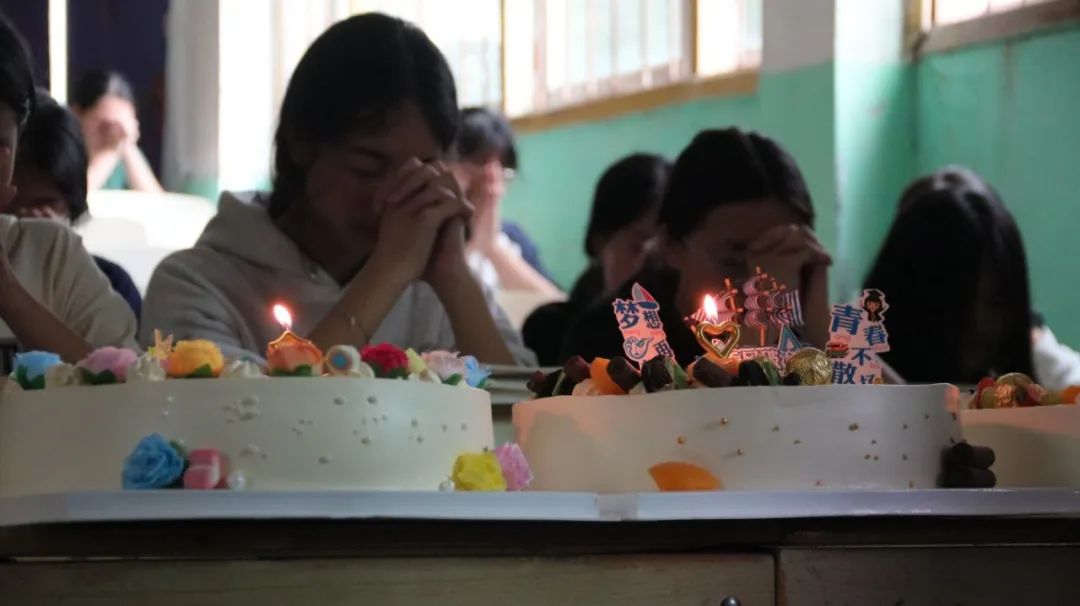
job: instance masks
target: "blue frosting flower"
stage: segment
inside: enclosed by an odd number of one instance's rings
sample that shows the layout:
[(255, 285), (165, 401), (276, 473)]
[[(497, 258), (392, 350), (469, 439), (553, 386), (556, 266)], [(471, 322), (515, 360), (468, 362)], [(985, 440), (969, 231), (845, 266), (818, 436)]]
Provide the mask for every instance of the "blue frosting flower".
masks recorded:
[(19, 353), (15, 354), (14, 367), (17, 373), (20, 368), (25, 370), (26, 377), (31, 380), (44, 375), (47, 369), (62, 362), (60, 356), (54, 353), (39, 351), (32, 351), (30, 352)]
[(481, 388), (491, 374), (491, 370), (486, 367), (482, 367), (475, 356), (464, 356), (462, 359), (464, 363), (466, 372), (465, 379), (468, 385), (475, 388)]
[(122, 475), (122, 485), (124, 489), (152, 489), (168, 487), (181, 478), (185, 464), (184, 457), (166, 440), (160, 434), (154, 433), (143, 438), (136, 446), (133, 452), (125, 458)]

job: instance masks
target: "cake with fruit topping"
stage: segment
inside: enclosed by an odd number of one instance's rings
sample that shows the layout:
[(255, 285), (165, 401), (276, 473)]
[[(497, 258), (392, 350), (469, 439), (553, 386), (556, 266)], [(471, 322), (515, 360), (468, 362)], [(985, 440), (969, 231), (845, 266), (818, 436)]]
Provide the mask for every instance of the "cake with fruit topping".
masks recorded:
[(513, 418), (517, 439), (535, 475), (532, 489), (597, 491), (603, 493), (667, 490), (709, 490), (888, 489), (931, 488), (944, 485), (993, 486), (992, 455), (962, 443), (958, 412), (959, 391), (952, 386), (831, 385), (831, 362), (825, 353), (808, 347), (794, 353), (782, 369), (766, 359), (744, 361), (705, 355), (685, 370), (668, 357), (656, 356), (638, 367), (624, 359), (570, 359), (560, 372), (534, 376), (531, 386), (537, 398), (514, 405)]
[(996, 379), (987, 378), (980, 382), (961, 414), (964, 435), (968, 440), (989, 446), (997, 453), (997, 461), (994, 467), (1000, 485), (1010, 487), (1080, 487), (1080, 405), (1080, 386), (1072, 386), (1060, 391), (1046, 390), (1024, 374), (1010, 373)]
[(288, 333), (268, 347), (266, 368), (241, 360), (224, 361), (219, 349), (208, 341), (161, 341), (147, 353), (112, 348), (97, 350), (76, 365), (63, 364), (56, 355), (36, 352), (21, 355), (0, 399), (0, 496), (120, 489), (181, 488), (437, 490), (454, 486), (453, 475), (460, 489), (503, 489), (522, 485), (522, 471), (503, 476), (500, 464), (524, 465), (515, 449), (494, 450), (490, 395), (479, 387), (487, 375), (474, 360), (447, 352), (415, 353), (384, 345), (359, 350), (348, 346), (333, 347), (324, 354), (310, 342)]

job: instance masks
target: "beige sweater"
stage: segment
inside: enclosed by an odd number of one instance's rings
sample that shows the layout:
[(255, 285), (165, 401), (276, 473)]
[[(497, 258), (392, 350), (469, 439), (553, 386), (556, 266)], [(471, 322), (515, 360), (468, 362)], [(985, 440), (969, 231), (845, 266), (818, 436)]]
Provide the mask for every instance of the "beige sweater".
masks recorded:
[[(145, 344), (152, 344), (154, 328), (180, 339), (202, 338), (217, 343), (227, 357), (260, 360), (268, 344), (283, 332), (270, 313), (274, 302), (284, 302), (293, 312), (296, 332), (306, 334), (333, 308), (345, 289), (309, 258), (273, 223), (266, 209), (266, 197), (251, 192), (223, 194), (217, 216), (209, 223), (194, 248), (169, 255), (154, 271), (144, 302), (140, 339)], [(384, 342), (421, 351), (437, 349), (454, 350), (456, 341), (449, 318), (437, 295), (425, 282), (410, 283), (371, 338), (372, 343)], [(503, 337), (519, 365), (535, 365), (535, 355), (524, 346), (520, 336), (488, 292), (488, 304)]]
[[(112, 288), (84, 247), (80, 238), (65, 226), (54, 221), (39, 219), (20, 219), (0, 214), (0, 242), (22, 286), (73, 331), (96, 347), (109, 345), (135, 348), (136, 321), (129, 306)], [(0, 343), (14, 343), (13, 331), (0, 318)]]

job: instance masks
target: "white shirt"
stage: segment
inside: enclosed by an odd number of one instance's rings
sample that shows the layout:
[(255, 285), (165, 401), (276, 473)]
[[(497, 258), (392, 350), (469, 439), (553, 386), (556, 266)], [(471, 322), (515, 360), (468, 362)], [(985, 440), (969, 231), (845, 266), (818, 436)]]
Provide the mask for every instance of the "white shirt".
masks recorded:
[(1034, 366), (1037, 379), (1042, 386), (1050, 390), (1061, 390), (1072, 385), (1080, 385), (1080, 354), (1065, 345), (1058, 342), (1055, 336), (1048, 327), (1044, 327), (1038, 340), (1034, 343), (1033, 350)]
[[(83, 245), (81, 239), (65, 225), (47, 219), (20, 219), (7, 215), (0, 215), (0, 244), (22, 286), (71, 330), (96, 347), (106, 346), (135, 347), (136, 320), (128, 304), (113, 289)], [(8, 325), (0, 318), (0, 343), (14, 344), (14, 334)]]

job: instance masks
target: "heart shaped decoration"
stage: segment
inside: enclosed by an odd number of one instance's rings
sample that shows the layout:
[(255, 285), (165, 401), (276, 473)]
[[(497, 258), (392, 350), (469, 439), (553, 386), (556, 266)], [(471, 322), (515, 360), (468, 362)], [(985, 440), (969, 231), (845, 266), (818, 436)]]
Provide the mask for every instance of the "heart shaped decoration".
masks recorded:
[[(737, 323), (730, 321), (726, 321), (720, 324), (705, 322), (698, 324), (695, 330), (695, 335), (700, 346), (707, 351), (721, 358), (726, 358), (730, 356), (737, 346), (740, 340), (740, 329)], [(720, 342), (719, 346), (716, 341)]]

